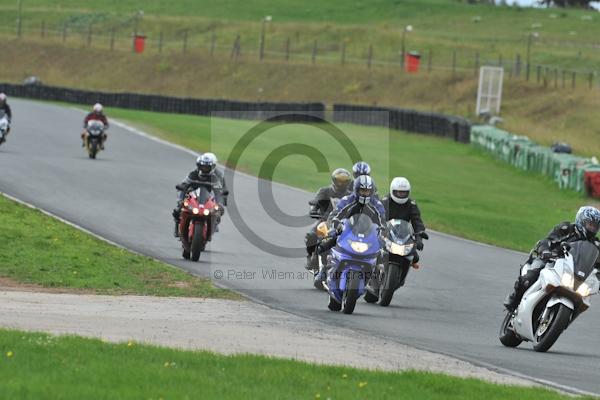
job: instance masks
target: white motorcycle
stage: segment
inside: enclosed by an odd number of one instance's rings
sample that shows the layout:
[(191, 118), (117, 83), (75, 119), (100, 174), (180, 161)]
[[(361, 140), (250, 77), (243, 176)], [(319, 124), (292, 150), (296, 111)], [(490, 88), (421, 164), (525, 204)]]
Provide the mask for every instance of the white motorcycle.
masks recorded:
[[(545, 352), (550, 349), (565, 329), (582, 313), (588, 309), (591, 303), (590, 297), (600, 291), (600, 284), (595, 267), (599, 254), (600, 242), (578, 241), (562, 245), (562, 254), (558, 255), (541, 272), (539, 278), (525, 293), (518, 307), (514, 312), (508, 311), (503, 321), (500, 329), (499, 338), (503, 345), (509, 347), (517, 347), (524, 341), (532, 341), (534, 350), (540, 352)], [(522, 270), (522, 276), (526, 273), (529, 265), (527, 263)]]
[(3, 110), (0, 110), (0, 144), (4, 143), (6, 140), (6, 136), (8, 132), (10, 127), (10, 123), (6, 114)]

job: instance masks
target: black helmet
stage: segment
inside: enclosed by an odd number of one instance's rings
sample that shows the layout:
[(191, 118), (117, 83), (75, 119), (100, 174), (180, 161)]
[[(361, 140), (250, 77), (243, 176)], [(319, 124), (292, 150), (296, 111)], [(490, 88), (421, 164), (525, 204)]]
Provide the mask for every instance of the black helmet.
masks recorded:
[(216, 158), (213, 153), (205, 153), (197, 158), (196, 163), (199, 173), (203, 175), (209, 175), (215, 170), (216, 166)]
[(348, 189), (350, 184), (352, 180), (350, 172), (343, 168), (338, 168), (332, 172), (331, 177), (332, 182), (332, 186), (333, 191), (337, 193), (344, 192)]

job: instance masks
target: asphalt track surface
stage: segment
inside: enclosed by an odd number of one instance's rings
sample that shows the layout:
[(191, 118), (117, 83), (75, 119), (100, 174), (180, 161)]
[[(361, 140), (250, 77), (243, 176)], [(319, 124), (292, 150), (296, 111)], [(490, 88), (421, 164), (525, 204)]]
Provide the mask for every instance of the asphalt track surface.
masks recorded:
[[(326, 322), (333, 328), (341, 326), (371, 333), (376, 341), (394, 341), (453, 356), (498, 370), (504, 370), (588, 392), (600, 393), (600, 303), (594, 305), (563, 334), (548, 354), (535, 353), (526, 342), (516, 349), (505, 348), (498, 342), (497, 333), (503, 314), (502, 301), (513, 281), (524, 254), (433, 233), (426, 244), (421, 270), (411, 272), (404, 288), (397, 292), (390, 307), (368, 305), (361, 299), (352, 316), (328, 311), (326, 293), (314, 290), (303, 274), (303, 259), (272, 256), (253, 245), (238, 231), (228, 216), (224, 218), (220, 231), (197, 263), (182, 260), (179, 242), (172, 237), (172, 222), (170, 214), (175, 202), (174, 185), (195, 165), (192, 153), (146, 138), (114, 125), (110, 129), (107, 151), (100, 153), (97, 160), (90, 160), (80, 146), (79, 134), (83, 115), (80, 111), (54, 105), (12, 99), (15, 121), (7, 143), (0, 146), (0, 191), (32, 204), (130, 249), (159, 259), (196, 274), (209, 277), (222, 276), (219, 282), (269, 306)], [(233, 191), (243, 219), (267, 241), (282, 245), (302, 245), (305, 228), (287, 228), (272, 220), (262, 208), (258, 200), (257, 179), (243, 174), (236, 174)], [(273, 188), (275, 199), (284, 211), (296, 215), (305, 215), (311, 194), (276, 183)], [(305, 343), (318, 351), (319, 343)]]

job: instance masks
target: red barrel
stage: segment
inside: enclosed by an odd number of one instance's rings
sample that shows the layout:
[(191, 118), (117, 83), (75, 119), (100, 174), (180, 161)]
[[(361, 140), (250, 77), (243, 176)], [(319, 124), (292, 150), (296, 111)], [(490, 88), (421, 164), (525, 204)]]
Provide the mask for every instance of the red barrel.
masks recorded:
[(596, 198), (600, 198), (600, 170), (596, 171), (595, 169), (590, 171), (585, 171), (584, 176), (585, 186), (587, 194), (592, 197)]
[(405, 59), (405, 68), (406, 72), (412, 73), (416, 73), (419, 71), (420, 63), (420, 59), (421, 57), (419, 53), (415, 52), (410, 52), (406, 54)]
[(146, 36), (140, 35), (135, 35), (134, 38), (134, 49), (136, 53), (143, 53), (145, 48), (145, 42)]

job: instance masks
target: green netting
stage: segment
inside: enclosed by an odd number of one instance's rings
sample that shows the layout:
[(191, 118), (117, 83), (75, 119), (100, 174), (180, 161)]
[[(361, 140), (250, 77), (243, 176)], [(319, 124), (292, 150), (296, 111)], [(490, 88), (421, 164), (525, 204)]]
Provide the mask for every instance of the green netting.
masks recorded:
[(491, 153), (496, 157), (521, 169), (540, 173), (548, 176), (555, 180), (561, 189), (569, 189), (581, 192), (585, 191), (584, 180), (585, 171), (600, 171), (600, 165), (589, 159), (569, 154), (555, 153), (549, 148), (538, 145), (525, 136), (519, 136), (495, 127), (486, 125), (476, 125), (471, 128), (470, 141), (472, 145)]

